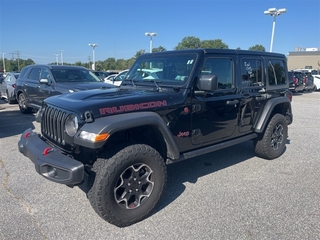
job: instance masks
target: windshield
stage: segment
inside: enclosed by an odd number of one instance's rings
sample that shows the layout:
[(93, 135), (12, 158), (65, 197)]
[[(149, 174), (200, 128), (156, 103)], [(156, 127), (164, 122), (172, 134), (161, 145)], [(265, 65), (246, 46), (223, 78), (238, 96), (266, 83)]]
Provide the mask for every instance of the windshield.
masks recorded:
[(197, 54), (181, 54), (177, 55), (173, 54), (169, 54), (167, 55), (152, 55), (139, 58), (137, 60), (130, 69), (124, 80), (134, 81), (135, 83), (148, 81), (160, 83), (165, 84), (182, 85), (186, 82), (195, 63), (196, 58)]
[(101, 82), (101, 81), (95, 74), (90, 71), (86, 69), (53, 69), (52, 72), (56, 82)]

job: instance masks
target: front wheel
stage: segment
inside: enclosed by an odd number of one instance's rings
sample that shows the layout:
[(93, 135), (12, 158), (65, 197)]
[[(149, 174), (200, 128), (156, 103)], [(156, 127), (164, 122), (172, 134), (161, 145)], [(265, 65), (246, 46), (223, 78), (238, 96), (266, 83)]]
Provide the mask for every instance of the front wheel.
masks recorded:
[(286, 118), (281, 114), (275, 114), (271, 119), (268, 124), (263, 134), (259, 138), (254, 140), (254, 144), (256, 155), (263, 158), (268, 159), (274, 159), (280, 156), (284, 152), (288, 134), (288, 128)]
[(88, 197), (92, 206), (99, 216), (110, 223), (120, 227), (125, 227), (142, 220), (150, 214), (161, 197), (166, 182), (167, 174), (164, 160), (158, 152), (153, 148), (147, 145), (141, 144), (134, 144), (130, 145), (124, 145), (114, 154), (110, 154), (106, 153), (104, 157), (97, 159), (92, 170), (96, 172), (95, 180), (92, 187), (88, 193)]

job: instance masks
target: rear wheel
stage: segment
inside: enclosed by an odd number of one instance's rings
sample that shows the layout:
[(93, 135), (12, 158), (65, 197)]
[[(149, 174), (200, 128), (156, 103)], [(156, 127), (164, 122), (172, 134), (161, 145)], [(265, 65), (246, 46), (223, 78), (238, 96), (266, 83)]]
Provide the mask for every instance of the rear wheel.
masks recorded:
[(258, 139), (254, 140), (255, 150), (257, 156), (267, 159), (274, 159), (280, 156), (284, 151), (287, 138), (288, 134), (288, 128), (286, 118), (281, 114), (276, 114), (270, 119), (269, 123), (264, 132)]
[(166, 182), (167, 174), (164, 160), (158, 152), (150, 146), (142, 144), (133, 144), (131, 145), (123, 145), (120, 150), (113, 154), (106, 153), (104, 157), (97, 159), (92, 170), (96, 172), (94, 184), (88, 193), (88, 197), (92, 206), (99, 216), (110, 223), (120, 227), (125, 227), (142, 220), (150, 214), (161, 197)]
[(21, 92), (18, 96), (18, 101), (20, 112), (24, 114), (30, 113), (32, 112), (32, 108), (28, 107), (26, 102), (26, 98), (24, 94), (22, 93)]

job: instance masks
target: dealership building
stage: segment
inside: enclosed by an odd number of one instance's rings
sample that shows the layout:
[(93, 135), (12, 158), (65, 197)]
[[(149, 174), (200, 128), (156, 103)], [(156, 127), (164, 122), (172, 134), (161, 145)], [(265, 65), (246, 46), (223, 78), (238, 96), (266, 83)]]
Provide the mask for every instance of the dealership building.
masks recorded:
[(289, 52), (287, 56), (288, 64), (288, 69), (291, 70), (301, 68), (310, 68), (320, 70), (320, 48), (301, 48), (297, 47), (294, 52)]

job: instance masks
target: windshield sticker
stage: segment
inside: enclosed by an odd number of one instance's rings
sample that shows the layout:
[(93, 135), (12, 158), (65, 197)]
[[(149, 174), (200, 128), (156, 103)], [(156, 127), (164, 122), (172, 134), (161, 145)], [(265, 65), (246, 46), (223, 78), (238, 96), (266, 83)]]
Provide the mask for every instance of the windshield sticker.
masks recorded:
[(250, 78), (254, 78), (254, 75), (253, 70), (250, 64), (250, 62), (244, 62), (244, 67), (245, 65), (246, 70), (249, 75)]
[(104, 108), (100, 108), (99, 111), (101, 115), (110, 114), (112, 114), (124, 112), (136, 111), (146, 109), (154, 108), (158, 107), (167, 106), (167, 104), (166, 100), (162, 100), (164, 101), (157, 101), (134, 104), (131, 104), (119, 106), (110, 107)]

